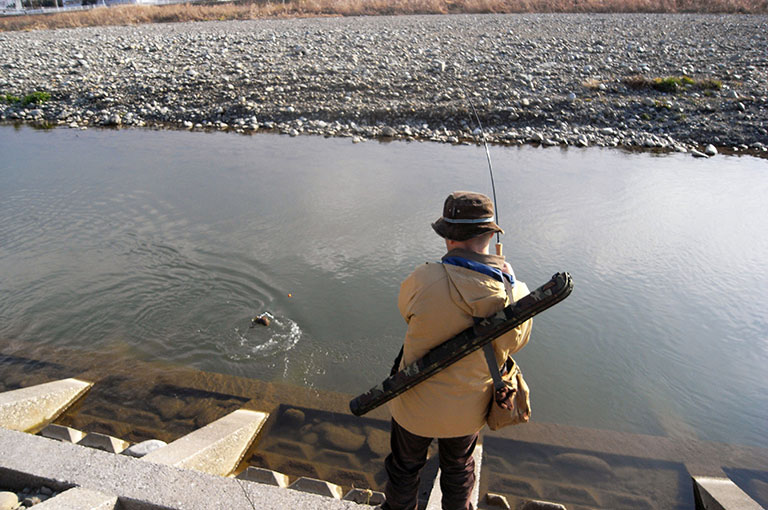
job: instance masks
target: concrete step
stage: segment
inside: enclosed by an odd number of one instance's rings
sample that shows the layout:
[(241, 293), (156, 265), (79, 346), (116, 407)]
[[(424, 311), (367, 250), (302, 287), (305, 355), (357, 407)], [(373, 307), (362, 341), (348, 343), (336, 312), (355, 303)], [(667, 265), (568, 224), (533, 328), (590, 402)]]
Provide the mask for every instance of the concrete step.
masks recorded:
[(696, 510), (762, 510), (762, 506), (751, 498), (729, 478), (702, 476), (693, 476), (694, 491), (696, 502)]
[(36, 433), (47, 426), (71, 405), (84, 395), (91, 387), (92, 383), (71, 378), (0, 393), (0, 427), (25, 432)]
[(140, 459), (144, 461), (174, 466), (187, 469), (192, 469), (214, 475), (227, 476), (235, 469), (254, 440), (268, 418), (268, 413), (240, 409), (172, 442), (166, 446), (153, 451)]
[(118, 500), (117, 496), (83, 488), (77, 487), (68, 490), (44, 502), (34, 505), (36, 510), (113, 510), (118, 508)]
[[(356, 503), (278, 487), (220, 476), (141, 460), (124, 455), (118, 455), (21, 432), (0, 428), (0, 471), (4, 483), (14, 486), (33, 486), (42, 483), (56, 491), (75, 486), (117, 496), (117, 508), (183, 510), (250, 509), (255, 501), (259, 510), (311, 509), (316, 510), (361, 510)], [(67, 507), (44, 507), (40, 504), (33, 507), (43, 510), (91, 509), (87, 506)], [(97, 510), (112, 510), (106, 506)]]

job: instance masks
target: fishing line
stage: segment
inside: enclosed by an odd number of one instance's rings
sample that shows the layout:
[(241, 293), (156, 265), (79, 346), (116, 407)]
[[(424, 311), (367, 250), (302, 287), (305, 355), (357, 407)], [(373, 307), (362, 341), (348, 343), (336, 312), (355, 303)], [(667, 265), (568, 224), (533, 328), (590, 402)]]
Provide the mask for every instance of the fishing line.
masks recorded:
[[(496, 224), (500, 224), (499, 217), (499, 211), (497, 203), (494, 177), (491, 158), (488, 145), (483, 127), (476, 109), (466, 89), (461, 81), (458, 81), (459, 86), (461, 87), (474, 114), (482, 139), (484, 146), (489, 169), (496, 220)], [(500, 246), (500, 236), (499, 232), (496, 232), (497, 246)]]

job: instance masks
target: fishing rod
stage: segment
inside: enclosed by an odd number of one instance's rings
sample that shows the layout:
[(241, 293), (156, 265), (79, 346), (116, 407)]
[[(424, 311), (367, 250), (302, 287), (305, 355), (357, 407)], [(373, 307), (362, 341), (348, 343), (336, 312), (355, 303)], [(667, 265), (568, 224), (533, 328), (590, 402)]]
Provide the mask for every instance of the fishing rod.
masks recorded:
[[(494, 205), (496, 223), (500, 225), (499, 216), (499, 212), (496, 195), (495, 183), (491, 158), (489, 148), (483, 127), (476, 109), (466, 89), (460, 80), (458, 83), (462, 89), (473, 112), (480, 132), (484, 147), (489, 170), (492, 189), (492, 193)], [(496, 232), (497, 243), (495, 244), (496, 254), (502, 256), (503, 248), (500, 238), (500, 233)]]

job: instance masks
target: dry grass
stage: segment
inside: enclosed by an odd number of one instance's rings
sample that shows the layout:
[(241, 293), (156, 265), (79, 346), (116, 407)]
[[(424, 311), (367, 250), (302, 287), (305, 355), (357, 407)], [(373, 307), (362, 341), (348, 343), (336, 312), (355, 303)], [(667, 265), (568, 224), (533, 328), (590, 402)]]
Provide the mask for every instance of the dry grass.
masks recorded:
[(0, 18), (0, 31), (10, 31), (112, 25), (218, 20), (237, 20), (276, 17), (432, 14), (467, 13), (619, 13), (729, 13), (762, 14), (768, 13), (768, 0), (291, 0), (285, 1), (239, 0), (235, 3), (221, 4), (179, 4), (163, 6), (144, 6), (136, 5), (94, 8), (86, 11), (55, 13), (40, 15), (12, 16)]

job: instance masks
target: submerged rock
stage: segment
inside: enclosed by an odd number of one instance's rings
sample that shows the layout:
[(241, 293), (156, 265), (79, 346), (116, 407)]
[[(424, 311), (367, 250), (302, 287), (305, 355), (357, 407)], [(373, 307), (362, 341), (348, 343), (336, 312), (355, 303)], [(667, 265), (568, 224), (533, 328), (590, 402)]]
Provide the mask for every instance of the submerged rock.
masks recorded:
[(319, 425), (317, 429), (323, 439), (327, 442), (334, 448), (342, 451), (353, 452), (358, 450), (362, 447), (366, 440), (364, 435), (345, 429), (344, 427), (326, 422)]
[(283, 414), (283, 422), (288, 426), (297, 428), (301, 427), (304, 423), (306, 418), (304, 412), (298, 409), (292, 408), (286, 410)]

